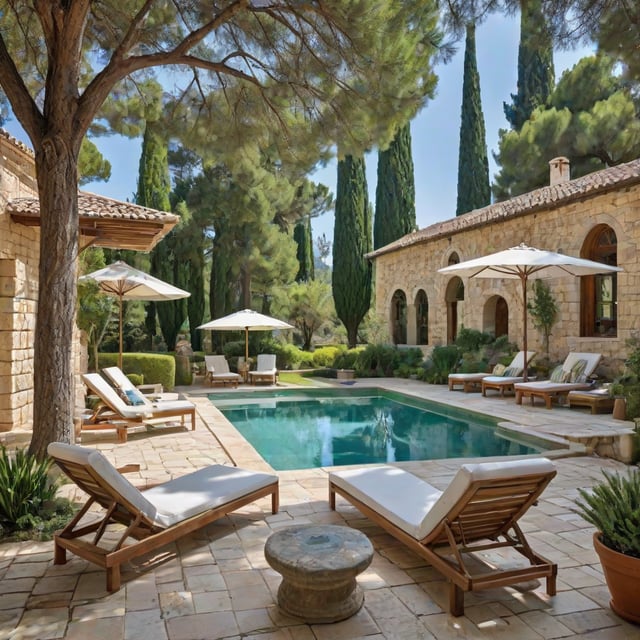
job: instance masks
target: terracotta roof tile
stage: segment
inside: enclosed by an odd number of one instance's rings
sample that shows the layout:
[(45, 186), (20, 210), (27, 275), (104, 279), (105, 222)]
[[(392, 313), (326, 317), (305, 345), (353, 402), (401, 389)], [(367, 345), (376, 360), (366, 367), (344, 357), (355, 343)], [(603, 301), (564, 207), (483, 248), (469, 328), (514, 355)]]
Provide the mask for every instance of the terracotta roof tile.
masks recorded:
[(546, 186), (502, 202), (498, 202), (442, 222), (437, 223), (406, 235), (387, 245), (367, 254), (367, 258), (374, 258), (378, 256), (444, 236), (457, 234), (489, 223), (525, 215), (541, 209), (555, 207), (627, 185), (640, 184), (640, 158), (636, 160), (598, 171), (579, 178), (551, 186)]

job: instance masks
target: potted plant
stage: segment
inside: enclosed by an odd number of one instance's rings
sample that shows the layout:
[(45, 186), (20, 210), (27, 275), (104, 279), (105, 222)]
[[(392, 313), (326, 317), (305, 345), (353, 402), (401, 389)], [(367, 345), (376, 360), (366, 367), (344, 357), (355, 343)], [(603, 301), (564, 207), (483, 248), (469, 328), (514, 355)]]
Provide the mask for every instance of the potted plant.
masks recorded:
[(576, 500), (577, 511), (586, 521), (595, 526), (597, 530), (593, 536), (594, 546), (600, 560), (608, 587), (612, 597), (610, 604), (612, 610), (621, 617), (636, 624), (640, 624), (640, 610), (638, 606), (640, 589), (640, 471), (635, 469), (629, 471), (626, 475), (603, 472), (604, 480), (594, 486), (591, 491), (579, 489), (580, 498)]

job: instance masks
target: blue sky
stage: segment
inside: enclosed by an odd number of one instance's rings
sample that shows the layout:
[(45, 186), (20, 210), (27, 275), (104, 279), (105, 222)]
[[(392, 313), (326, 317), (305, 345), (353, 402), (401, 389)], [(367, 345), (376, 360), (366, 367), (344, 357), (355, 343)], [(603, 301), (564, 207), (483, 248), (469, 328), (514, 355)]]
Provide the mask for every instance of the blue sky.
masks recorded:
[[(416, 191), (416, 217), (419, 228), (454, 217), (456, 208), (458, 151), (463, 72), (464, 41), (452, 61), (436, 69), (439, 78), (436, 96), (422, 110), (412, 122), (412, 143)], [(511, 101), (510, 94), (516, 92), (519, 30), (519, 18), (495, 15), (478, 27), (476, 34), (477, 55), (491, 179), (497, 170), (491, 153), (497, 149), (498, 130), (508, 126), (503, 110), (503, 103)], [(108, 183), (97, 182), (84, 186), (85, 190), (121, 200), (134, 200), (142, 141), (113, 136), (94, 140), (112, 165), (112, 176)], [(554, 59), (557, 80), (565, 69), (570, 68), (582, 57), (592, 52), (583, 48), (567, 52), (555, 52)], [(313, 221), (314, 235), (326, 234), (328, 240), (333, 240), (333, 213), (329, 212)], [(315, 173), (311, 179), (326, 184), (335, 193), (336, 165), (333, 161)], [(371, 201), (375, 203), (377, 152), (367, 156), (367, 178)], [(30, 143), (15, 119), (4, 126), (26, 144)], [(545, 164), (550, 158), (541, 158)]]

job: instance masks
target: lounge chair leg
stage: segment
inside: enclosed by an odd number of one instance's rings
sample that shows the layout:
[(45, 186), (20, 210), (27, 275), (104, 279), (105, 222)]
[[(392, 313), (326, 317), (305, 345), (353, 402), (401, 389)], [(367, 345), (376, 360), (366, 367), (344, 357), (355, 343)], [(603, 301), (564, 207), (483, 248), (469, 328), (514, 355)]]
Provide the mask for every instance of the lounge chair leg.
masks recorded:
[(59, 565), (66, 564), (66, 549), (56, 543), (54, 546), (54, 564)]
[(112, 592), (120, 590), (121, 584), (120, 565), (115, 565), (106, 569), (106, 587), (108, 592)]
[(452, 582), (450, 583), (449, 598), (449, 606), (451, 615), (458, 617), (464, 615), (464, 592), (459, 586)]
[(546, 591), (547, 595), (551, 596), (555, 596), (557, 592), (556, 589), (556, 574), (548, 576), (546, 580)]

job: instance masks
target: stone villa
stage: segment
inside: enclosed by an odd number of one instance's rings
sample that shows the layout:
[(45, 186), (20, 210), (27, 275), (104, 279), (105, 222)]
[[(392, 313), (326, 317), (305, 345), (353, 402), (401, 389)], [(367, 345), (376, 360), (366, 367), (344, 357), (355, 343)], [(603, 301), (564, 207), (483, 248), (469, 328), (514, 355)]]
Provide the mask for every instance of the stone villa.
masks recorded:
[[(33, 403), (34, 335), (38, 292), (39, 246), (39, 206), (33, 152), (6, 132), (0, 129), (0, 431), (10, 431), (16, 427), (25, 427), (31, 423)], [(178, 223), (178, 216), (87, 193), (79, 192), (80, 249), (95, 246), (148, 251)], [(80, 371), (80, 349), (78, 349), (76, 370)], [(77, 383), (76, 388), (82, 393), (82, 386)]]
[[(619, 266), (624, 270), (613, 275), (547, 280), (559, 308), (559, 316), (550, 340), (550, 359), (562, 362), (569, 351), (603, 353), (599, 372), (607, 376), (620, 371), (626, 355), (626, 340), (640, 328), (640, 159), (571, 180), (569, 162), (565, 157), (550, 161), (550, 185), (419, 230), (369, 254), (375, 265), (376, 312), (385, 320), (395, 344), (420, 346), (427, 353), (433, 346), (452, 343), (461, 326), (508, 337), (518, 344), (523, 333), (522, 298), (517, 281), (485, 279), (465, 279), (437, 273), (440, 268), (524, 243), (531, 246)], [(542, 338), (529, 321), (529, 348), (542, 352)]]

